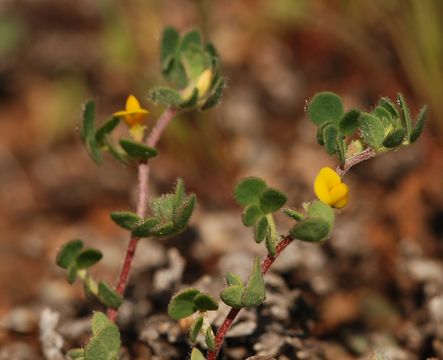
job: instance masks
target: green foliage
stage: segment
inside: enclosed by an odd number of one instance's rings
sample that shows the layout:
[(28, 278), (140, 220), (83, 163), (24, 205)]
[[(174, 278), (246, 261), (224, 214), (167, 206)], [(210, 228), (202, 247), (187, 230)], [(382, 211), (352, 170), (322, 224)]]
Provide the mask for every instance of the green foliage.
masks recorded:
[(397, 99), (401, 112), (402, 117), (403, 125), (406, 131), (408, 137), (410, 137), (410, 135), (412, 131), (412, 121), (409, 109), (404, 98), (402, 94), (398, 94)]
[(106, 315), (100, 312), (95, 312), (92, 321), (92, 336), (84, 350), (84, 356), (85, 360), (117, 360), (118, 358), (121, 343), (119, 330), (115, 324), (106, 317)]
[(366, 144), (370, 146), (375, 149), (380, 148), (383, 142), (384, 138), (384, 129), (383, 124), (381, 119), (374, 115), (370, 113), (366, 113), (362, 112), (360, 116), (360, 127), (361, 135)]
[(190, 358), (190, 360), (205, 360), (205, 358), (203, 354), (196, 348), (194, 347), (192, 350)]
[(118, 309), (121, 305), (123, 303), (123, 299), (122, 296), (117, 293), (110, 285), (105, 282), (99, 282), (98, 287), (98, 299), (105, 305), (114, 309)]
[(82, 139), (91, 158), (96, 164), (100, 165), (103, 161), (99, 145), (96, 140), (95, 129), (95, 101), (88, 101), (85, 105), (83, 113)]
[(215, 351), (216, 344), (215, 343), (215, 337), (213, 331), (211, 327), (208, 327), (205, 336), (205, 342), (207, 346), (207, 348), (211, 351)]
[(168, 308), (168, 312), (169, 316), (175, 320), (177, 320), (188, 317), (198, 311), (204, 311), (217, 310), (218, 306), (217, 302), (209, 295), (201, 292), (197, 289), (193, 288), (185, 288), (180, 291), (172, 297), (169, 303)]
[(234, 191), (234, 197), (237, 202), (238, 203), (243, 206), (252, 205), (252, 204), (259, 205), (260, 201), (259, 200), (260, 196), (267, 188), (266, 182), (259, 178), (255, 177), (248, 177), (239, 182), (236, 187)]
[(246, 226), (252, 226), (256, 224), (263, 215), (263, 213), (261, 209), (256, 205), (249, 205), (244, 209), (242, 217), (243, 223)]
[(171, 88), (167, 87), (153, 87), (148, 93), (148, 98), (155, 104), (160, 105), (164, 105), (168, 106), (177, 107), (183, 102), (183, 100), (179, 92)]
[(141, 143), (133, 141), (129, 139), (121, 139), (119, 142), (121, 146), (130, 158), (141, 161), (145, 161), (158, 155), (158, 151), (156, 149), (147, 146)]
[(278, 190), (271, 188), (269, 188), (262, 193), (261, 194), (259, 200), (261, 209), (264, 214), (268, 214), (277, 211), (282, 207), (283, 207), (287, 200), (286, 196)]
[(399, 118), (400, 116), (398, 112), (394, 103), (387, 97), (382, 97), (379, 102), (379, 106), (382, 107), (387, 110), (390, 114), (392, 118)]
[(342, 117), (344, 111), (343, 104), (341, 98), (337, 95), (331, 92), (322, 92), (315, 95), (310, 102), (308, 108), (308, 116), (312, 122), (314, 122), (317, 126), (327, 122), (331, 122), (337, 125)]
[(96, 142), (101, 146), (106, 145), (107, 143), (107, 136), (117, 127), (120, 122), (120, 117), (115, 117), (113, 116), (107, 121), (96, 131), (95, 136)]
[(68, 242), (60, 249), (57, 255), (56, 260), (56, 264), (62, 268), (67, 269), (70, 265), (75, 263), (75, 259), (80, 252), (83, 247), (83, 240), (76, 239)]
[(139, 216), (134, 213), (126, 211), (118, 211), (116, 212), (112, 212), (110, 215), (111, 218), (116, 224), (125, 229), (132, 230), (136, 225), (140, 223), (142, 219)]
[(427, 113), (427, 106), (423, 106), (418, 116), (414, 127), (411, 132), (410, 137), (410, 143), (413, 143), (418, 139), (422, 132), (425, 124)]
[(191, 325), (190, 330), (190, 338), (191, 342), (195, 343), (197, 339), (198, 334), (199, 334), (202, 328), (204, 319), (203, 316), (198, 316), (193, 322)]
[(84, 349), (82, 348), (75, 348), (77, 349), (72, 349), (67, 352), (68, 357), (73, 360), (84, 360)]
[(254, 260), (253, 270), (249, 278), (247, 285), (245, 286), (239, 277), (233, 273), (226, 273), (226, 280), (228, 287), (222, 290), (220, 294), (220, 297), (224, 303), (234, 308), (253, 307), (260, 305), (265, 300), (265, 285), (262, 274), (259, 258)]
[(258, 222), (255, 227), (254, 229), (254, 233), (255, 241), (258, 243), (262, 242), (265, 238), (267, 234), (268, 228), (268, 221), (266, 217), (264, 215)]
[(357, 109), (351, 109), (344, 114), (340, 120), (339, 124), (339, 128), (342, 135), (347, 136), (351, 135), (358, 129), (359, 123), (359, 119), (361, 111)]
[(202, 110), (206, 110), (216, 105), (220, 102), (223, 92), (223, 91), (226, 86), (226, 79), (222, 78), (219, 78), (214, 84), (210, 93), (204, 104), (203, 104), (201, 108)]
[(293, 209), (284, 209), (283, 211), (285, 215), (294, 220), (299, 221), (303, 220), (304, 216), (300, 213), (297, 211)]
[(337, 143), (339, 134), (338, 130), (336, 126), (332, 124), (328, 124), (330, 125), (325, 126), (323, 130), (323, 142), (326, 150), (328, 154), (333, 155), (337, 152)]
[(100, 250), (94, 249), (90, 248), (92, 249), (86, 249), (84, 250), (76, 256), (76, 265), (77, 269), (86, 269), (92, 266), (101, 260), (103, 256)]
[(400, 146), (402, 143), (406, 134), (406, 133), (405, 129), (401, 128), (397, 128), (399, 129), (393, 129), (385, 138), (383, 142), (383, 146), (387, 148), (394, 148)]

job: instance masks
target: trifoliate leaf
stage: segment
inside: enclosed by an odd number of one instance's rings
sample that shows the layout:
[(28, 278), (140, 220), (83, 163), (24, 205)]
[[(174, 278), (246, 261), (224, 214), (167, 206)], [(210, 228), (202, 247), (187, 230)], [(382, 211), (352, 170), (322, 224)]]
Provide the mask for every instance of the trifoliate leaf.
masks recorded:
[(400, 146), (402, 143), (406, 134), (406, 132), (404, 128), (400, 128), (396, 129), (393, 129), (386, 137), (383, 142), (383, 146), (387, 148), (394, 148)]
[(93, 316), (91, 325), (92, 335), (94, 336), (96, 335), (105, 328), (110, 325), (113, 324), (105, 314), (99, 311), (95, 311)]
[(324, 145), (326, 150), (328, 154), (333, 155), (337, 152), (337, 142), (339, 134), (338, 130), (336, 126), (331, 124), (331, 125), (326, 126), (323, 131), (323, 135)]
[(246, 226), (254, 226), (263, 215), (263, 213), (261, 209), (256, 205), (249, 205), (244, 209), (242, 217), (243, 223)]
[[(105, 323), (104, 317), (107, 317), (99, 312), (95, 312), (93, 319), (93, 329), (96, 328), (91, 339), (84, 349), (85, 360), (117, 360), (118, 358), (121, 343), (119, 330), (115, 324), (108, 320)], [(100, 317), (100, 325), (94, 325), (99, 315)]]
[(258, 257), (254, 259), (254, 264), (252, 273), (245, 288), (241, 297), (241, 302), (244, 307), (254, 307), (260, 305), (265, 299), (265, 285), (261, 269), (260, 261)]
[(165, 87), (155, 87), (149, 90), (148, 95), (149, 100), (158, 105), (162, 105), (174, 107), (179, 107), (183, 100), (179, 92), (171, 88)]
[(175, 28), (171, 27), (166, 27), (163, 32), (162, 36), (161, 45), (161, 51), (160, 58), (163, 72), (167, 70), (174, 56), (179, 39), (179, 34)]
[(280, 209), (287, 201), (287, 197), (283, 193), (278, 190), (271, 188), (269, 188), (261, 194), (259, 199), (260, 203), (260, 207), (264, 214), (268, 214), (276, 211)]
[(209, 326), (207, 329), (205, 336), (205, 342), (207, 346), (210, 351), (215, 351), (216, 344), (215, 343), (215, 337), (212, 328)]
[(190, 360), (205, 360), (205, 358), (201, 352), (196, 348), (194, 347), (192, 350)]
[(321, 201), (316, 201), (312, 202), (308, 209), (308, 216), (311, 217), (317, 217), (321, 218), (327, 222), (329, 226), (329, 229), (332, 229), (334, 223), (335, 215), (333, 209), (327, 204)]
[(139, 160), (146, 160), (150, 158), (156, 157), (158, 155), (158, 151), (156, 149), (137, 142), (135, 142), (129, 139), (121, 139), (119, 142), (121, 146), (125, 151), (129, 157)]
[(243, 282), (241, 278), (236, 274), (232, 272), (227, 272), (225, 276), (226, 277), (226, 281), (229, 287), (230, 286), (235, 285), (239, 286), (243, 286)]
[(201, 328), (202, 328), (204, 319), (203, 316), (198, 316), (193, 322), (191, 325), (190, 330), (190, 338), (191, 342), (195, 343), (197, 339), (197, 337), (200, 332)]
[(255, 177), (249, 177), (240, 181), (237, 185), (234, 191), (234, 197), (237, 202), (241, 205), (246, 206), (252, 204), (259, 204), (259, 199), (262, 193), (267, 189), (267, 185), (262, 179)]
[(102, 259), (103, 255), (99, 250), (90, 248), (92, 249), (86, 249), (79, 253), (76, 258), (76, 267), (79, 269), (86, 269), (92, 266), (98, 262)]
[(384, 128), (387, 128), (394, 123), (391, 115), (389, 111), (385, 108), (381, 106), (377, 106), (373, 111), (373, 114), (380, 118), (382, 121)]
[(139, 224), (140, 223), (142, 219), (136, 214), (131, 212), (123, 211), (115, 211), (117, 212), (112, 212), (110, 215), (111, 218), (116, 224), (125, 229), (131, 230), (134, 226)]
[(160, 220), (158, 218), (152, 217), (143, 220), (133, 227), (132, 232), (133, 235), (137, 237), (147, 237), (151, 236), (151, 230), (156, 226), (160, 224)]
[(121, 295), (116, 292), (108, 283), (104, 282), (99, 282), (98, 287), (98, 297), (101, 302), (105, 305), (114, 309), (118, 309), (121, 305), (123, 303), (123, 299)]
[(297, 224), (290, 230), (290, 235), (295, 238), (303, 241), (312, 242), (319, 242), (324, 241), (327, 237), (329, 233), (330, 229), (328, 222), (322, 218), (316, 217), (311, 217), (313, 218), (308, 218)]
[(83, 241), (78, 239), (70, 241), (63, 245), (63, 246), (59, 251), (56, 258), (56, 264), (62, 268), (67, 269), (73, 262), (74, 264), (75, 259), (80, 252), (83, 247)]
[(193, 300), (196, 308), (198, 311), (202, 311), (217, 310), (218, 308), (218, 304), (216, 300), (209, 295), (204, 293), (199, 293), (199, 294), (195, 296)]
[(412, 143), (416, 141), (420, 136), (423, 130), (425, 124), (427, 113), (427, 106), (425, 105), (420, 111), (419, 115), (418, 116), (414, 127), (410, 135), (410, 143)]
[(399, 118), (400, 116), (398, 112), (394, 103), (387, 97), (384, 97), (380, 99), (379, 106), (380, 106), (386, 109), (390, 114), (392, 118)]
[(197, 309), (194, 303), (194, 298), (201, 292), (197, 289), (193, 288), (185, 288), (180, 291), (172, 297), (169, 303), (168, 308), (168, 314), (172, 319), (177, 320), (185, 318), (193, 314)]
[(180, 51), (182, 52), (187, 50), (193, 48), (197, 49), (202, 48), (202, 39), (200, 31), (196, 29), (193, 29), (184, 34), (182, 37), (180, 45)]
[(176, 211), (177, 213), (175, 194), (166, 194), (161, 196), (154, 199), (151, 204), (151, 208), (154, 215), (159, 218), (166, 221), (171, 221), (173, 218)]
[(317, 125), (327, 122), (338, 124), (344, 112), (343, 104), (341, 98), (334, 93), (330, 92), (322, 92), (317, 94), (316, 94), (310, 102), (308, 108), (308, 116), (312, 122), (313, 122)]
[(359, 118), (361, 111), (357, 109), (351, 109), (344, 114), (340, 120), (339, 124), (339, 128), (342, 135), (347, 136), (351, 135), (358, 129), (359, 123)]
[(369, 145), (375, 149), (378, 149), (382, 145), (384, 138), (384, 127), (382, 121), (376, 116), (372, 114), (368, 113), (361, 113), (360, 118), (360, 127), (361, 135), (364, 141)]
[(254, 232), (255, 240), (257, 243), (261, 243), (265, 238), (268, 230), (268, 222), (266, 217), (264, 215), (258, 222), (255, 226)]
[(221, 299), (225, 304), (234, 308), (243, 308), (242, 301), (241, 301), (244, 288), (243, 285), (235, 285), (227, 287), (220, 292), (220, 297)]

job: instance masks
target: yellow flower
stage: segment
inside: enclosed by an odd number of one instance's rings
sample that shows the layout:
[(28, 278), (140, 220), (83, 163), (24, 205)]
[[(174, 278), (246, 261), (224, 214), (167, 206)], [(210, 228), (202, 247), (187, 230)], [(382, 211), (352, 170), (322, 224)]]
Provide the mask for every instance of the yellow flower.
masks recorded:
[(114, 116), (122, 117), (129, 128), (133, 128), (135, 126), (139, 126), (143, 124), (149, 113), (146, 109), (141, 108), (140, 104), (136, 97), (132, 95), (129, 95), (126, 102), (126, 108), (125, 110), (114, 113)]
[(314, 185), (314, 190), (318, 198), (322, 201), (335, 208), (343, 208), (348, 203), (349, 197), (349, 190), (347, 185), (341, 182), (340, 176), (332, 169), (328, 167), (323, 167), (320, 171), (315, 180)]

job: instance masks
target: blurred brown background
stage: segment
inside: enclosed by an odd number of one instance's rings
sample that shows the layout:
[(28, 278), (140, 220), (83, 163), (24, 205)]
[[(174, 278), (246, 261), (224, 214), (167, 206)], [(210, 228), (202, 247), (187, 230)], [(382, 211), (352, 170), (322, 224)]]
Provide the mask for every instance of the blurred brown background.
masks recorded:
[[(308, 302), (318, 313), (313, 329), (316, 338), (326, 342), (348, 333), (357, 322), (364, 337), (370, 332), (389, 329), (396, 339), (393, 344), (412, 359), (441, 355), (443, 346), (435, 327), (443, 326), (443, 192), (443, 164), (441, 143), (443, 134), (443, 2), (436, 0), (312, 1), (302, 0), (192, 1), (156, 0), (0, 0), (0, 319), (0, 347), (19, 341), (37, 345), (36, 317), (44, 305), (62, 309), (73, 301), (82, 304), (85, 316), (92, 307), (83, 301), (81, 286), (70, 287), (54, 263), (55, 250), (64, 242), (77, 236), (105, 251), (105, 258), (96, 273), (112, 282), (116, 276), (127, 235), (109, 220), (109, 211), (130, 208), (135, 196), (135, 169), (122, 167), (109, 158), (100, 168), (89, 160), (79, 138), (81, 105), (89, 98), (96, 98), (101, 119), (122, 108), (127, 95), (133, 92), (151, 112), (151, 122), (162, 112), (146, 102), (145, 95), (151, 86), (162, 83), (159, 68), (159, 39), (164, 26), (173, 25), (183, 31), (197, 26), (219, 50), (228, 85), (221, 105), (211, 111), (187, 113), (174, 121), (159, 144), (161, 156), (153, 162), (153, 186), (156, 193), (167, 191), (179, 175), (198, 196), (200, 206), (192, 221), (194, 231), (191, 255), (191, 265), (186, 266), (184, 282), (194, 281), (206, 271), (222, 277), (212, 261), (237, 250), (258, 251), (241, 225), (240, 212), (231, 198), (232, 188), (241, 176), (258, 175), (289, 195), (289, 205), (295, 206), (313, 197), (312, 182), (319, 167), (335, 164), (315, 142), (315, 130), (303, 112), (307, 100), (317, 91), (330, 90), (342, 95), (346, 107), (372, 108), (380, 97), (404, 93), (414, 115), (424, 102), (430, 106), (429, 122), (421, 139), (414, 145), (359, 166), (346, 177), (351, 189), (350, 204), (337, 219), (337, 228), (329, 244), (311, 251), (325, 259), (321, 264), (294, 259), (295, 285), (307, 290)], [(336, 340), (341, 346), (338, 360), (368, 354), (373, 345), (368, 339), (364, 350), (352, 348), (348, 341)], [(376, 309), (369, 316), (361, 307), (362, 299), (372, 299)], [(317, 276), (327, 282), (326, 290), (318, 290), (312, 280)], [(410, 325), (418, 339), (415, 343), (401, 332)], [(139, 253), (139, 268), (153, 265)], [(181, 244), (172, 241), (159, 245), (162, 250)], [(289, 224), (283, 219), (279, 219), (283, 233)], [(382, 321), (395, 318), (395, 327)], [(431, 305), (436, 297), (442, 306)]]

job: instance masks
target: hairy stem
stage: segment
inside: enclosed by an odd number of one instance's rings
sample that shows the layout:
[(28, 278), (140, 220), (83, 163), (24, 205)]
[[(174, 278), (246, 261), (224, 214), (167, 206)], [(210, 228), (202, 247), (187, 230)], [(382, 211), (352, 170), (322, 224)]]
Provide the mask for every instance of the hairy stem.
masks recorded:
[[(143, 161), (138, 164), (138, 188), (137, 211), (137, 215), (143, 218), (146, 216), (147, 205), (149, 198), (149, 177), (150, 169), (148, 161)], [(118, 294), (124, 295), (127, 284), (139, 238), (134, 236), (131, 234), (126, 251), (123, 263), (120, 271), (115, 289)], [(155, 147), (161, 136), (167, 126), (178, 112), (176, 109), (167, 108), (163, 113), (154, 126), (146, 140), (146, 144), (151, 147)], [(115, 321), (117, 314), (116, 310), (109, 308), (107, 313), (110, 320)]]
[(362, 162), (370, 159), (376, 156), (377, 152), (373, 149), (372, 148), (368, 148), (366, 149), (360, 153), (346, 160), (345, 164), (342, 167), (338, 166), (336, 170), (337, 173), (342, 177), (354, 166)]

